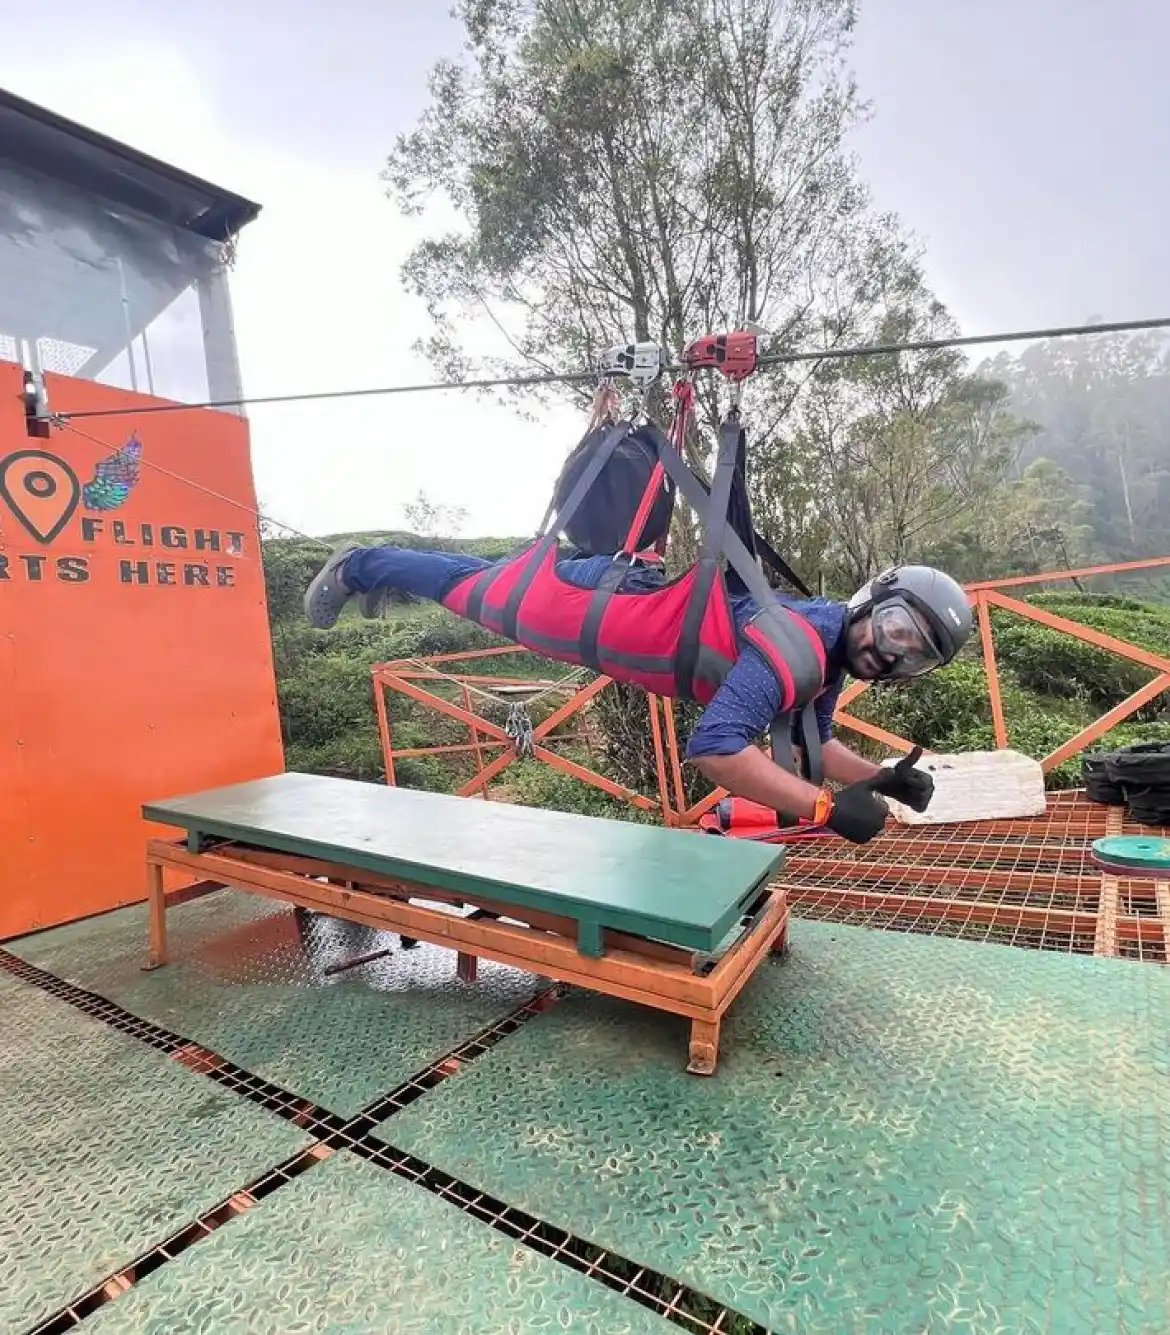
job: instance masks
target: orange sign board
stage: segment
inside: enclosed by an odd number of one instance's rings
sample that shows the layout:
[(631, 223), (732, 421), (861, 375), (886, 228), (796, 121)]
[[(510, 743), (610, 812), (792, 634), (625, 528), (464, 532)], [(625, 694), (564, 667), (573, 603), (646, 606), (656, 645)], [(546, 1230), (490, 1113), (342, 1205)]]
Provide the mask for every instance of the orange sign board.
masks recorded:
[[(203, 410), (81, 420), (75, 429), (54, 426), (47, 440), (29, 436), (21, 400), (21, 368), (0, 361), (0, 866), (0, 938), (144, 898), (144, 840), (155, 831), (140, 819), (142, 802), (281, 772), (283, 761), (247, 425), (232, 414)], [(46, 385), (53, 410), (139, 407), (157, 400), (84, 381), (50, 375)]]

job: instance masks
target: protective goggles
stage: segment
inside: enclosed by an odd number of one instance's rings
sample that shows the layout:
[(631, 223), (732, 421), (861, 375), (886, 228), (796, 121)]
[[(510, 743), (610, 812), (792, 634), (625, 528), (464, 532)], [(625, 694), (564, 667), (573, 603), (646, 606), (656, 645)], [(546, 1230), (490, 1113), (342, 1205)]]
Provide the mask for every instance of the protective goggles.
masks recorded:
[(874, 645), (878, 653), (895, 662), (887, 671), (888, 676), (900, 678), (915, 677), (942, 665), (944, 660), (924, 619), (910, 606), (898, 597), (877, 603), (871, 613)]

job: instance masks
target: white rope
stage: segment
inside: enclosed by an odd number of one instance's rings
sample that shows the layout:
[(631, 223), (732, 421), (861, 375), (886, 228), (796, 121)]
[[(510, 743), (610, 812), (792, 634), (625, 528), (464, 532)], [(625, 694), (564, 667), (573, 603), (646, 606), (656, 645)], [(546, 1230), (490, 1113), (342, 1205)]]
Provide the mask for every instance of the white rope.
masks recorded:
[(524, 701), (507, 702), (491, 692), (443, 671), (422, 659), (410, 658), (406, 663), (450, 685), (459, 687), (495, 706), (509, 706), (504, 729), (519, 756), (530, 756), (534, 753), (535, 739), (530, 710), (547, 696), (576, 690), (591, 670), (586, 668), (576, 668), (564, 678), (549, 684)]

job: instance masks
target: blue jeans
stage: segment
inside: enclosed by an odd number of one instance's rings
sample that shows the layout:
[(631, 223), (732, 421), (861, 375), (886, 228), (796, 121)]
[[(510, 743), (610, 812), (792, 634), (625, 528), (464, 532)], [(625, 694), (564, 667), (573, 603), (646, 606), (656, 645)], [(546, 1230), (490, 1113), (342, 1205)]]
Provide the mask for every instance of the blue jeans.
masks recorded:
[(420, 551), (390, 546), (358, 548), (346, 559), (342, 573), (346, 585), (355, 592), (364, 594), (380, 588), (389, 588), (409, 593), (424, 599), (439, 602), (460, 579), (497, 563), (476, 556), (433, 551)]
[[(435, 551), (420, 551), (390, 546), (357, 549), (346, 559), (342, 572), (346, 585), (356, 593), (363, 594), (381, 588), (391, 588), (439, 603), (458, 581), (471, 574), (504, 562), (493, 562), (476, 556)], [(613, 561), (610, 556), (591, 556), (559, 561), (556, 568), (559, 577), (576, 587), (595, 588)], [(627, 576), (625, 588), (632, 591), (650, 591), (662, 585), (664, 575), (656, 568), (638, 567)]]

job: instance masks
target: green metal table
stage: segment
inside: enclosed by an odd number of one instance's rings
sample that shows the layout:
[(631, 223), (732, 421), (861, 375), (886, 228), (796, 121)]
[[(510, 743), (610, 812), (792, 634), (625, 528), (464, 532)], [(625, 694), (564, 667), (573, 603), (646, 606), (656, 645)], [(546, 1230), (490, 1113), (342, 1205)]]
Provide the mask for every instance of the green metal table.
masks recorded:
[(169, 903), (198, 891), (166, 889), (164, 871), (200, 878), (203, 889), (228, 885), (451, 947), (458, 953), (460, 975), (472, 979), (479, 956), (691, 1018), (690, 1070), (710, 1075), (717, 1060), (720, 1020), (757, 965), (786, 942), (787, 907), (783, 892), (767, 884), (782, 863), (783, 849), (679, 831), (304, 774), (287, 774), (144, 805), (147, 820), (187, 831), (186, 843), (153, 839), (148, 846), (151, 892), (151, 963), (157, 967), (167, 960), (165, 913)]

